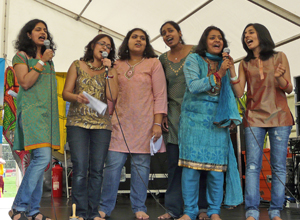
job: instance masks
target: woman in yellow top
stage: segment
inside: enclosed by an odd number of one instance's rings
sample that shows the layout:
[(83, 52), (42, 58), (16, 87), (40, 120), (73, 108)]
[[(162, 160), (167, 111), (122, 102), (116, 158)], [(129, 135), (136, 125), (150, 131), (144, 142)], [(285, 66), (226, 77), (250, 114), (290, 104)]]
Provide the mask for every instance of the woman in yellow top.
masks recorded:
[[(107, 109), (103, 115), (92, 109), (87, 106), (89, 102), (87, 98), (83, 93), (84, 92), (105, 103), (107, 102), (107, 98), (111, 101), (116, 99), (118, 92), (118, 78), (115, 70), (111, 67), (115, 57), (115, 47), (113, 39), (109, 36), (104, 34), (99, 34), (86, 45), (84, 57), (79, 60), (74, 61), (70, 67), (67, 76), (63, 94), (64, 100), (71, 102), (67, 118), (67, 140), (70, 146), (71, 158), (73, 165), (72, 201), (76, 204), (76, 213), (80, 220), (92, 219), (97, 220), (101, 219), (97, 209), (100, 198), (103, 168), (109, 146), (111, 135), (111, 123)], [(101, 55), (106, 52), (108, 55), (107, 59)], [(105, 72), (107, 67), (108, 73)]]

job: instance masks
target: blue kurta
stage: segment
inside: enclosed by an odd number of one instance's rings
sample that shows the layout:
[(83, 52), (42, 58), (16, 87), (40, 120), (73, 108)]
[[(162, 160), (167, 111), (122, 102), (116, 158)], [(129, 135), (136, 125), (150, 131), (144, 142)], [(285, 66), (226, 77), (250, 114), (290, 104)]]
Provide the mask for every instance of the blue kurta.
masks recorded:
[[(213, 74), (209, 73), (209, 66), (202, 57), (195, 53), (188, 56), (185, 63), (184, 71), (187, 87), (182, 104), (179, 131), (179, 148), (180, 152), (179, 159), (179, 166), (187, 167), (192, 169), (223, 172), (227, 171), (226, 176), (226, 191), (224, 203), (228, 205), (238, 205), (243, 201), (241, 185), (237, 168), (237, 164), (232, 145), (228, 126), (233, 122), (237, 125), (241, 123), (234, 96), (230, 83), (229, 71), (222, 79), (222, 84), (220, 93), (213, 94), (209, 91), (216, 85), (213, 78)], [(220, 126), (215, 125), (216, 121)], [(227, 121), (223, 125), (222, 121)], [(222, 64), (220, 60), (219, 66)]]
[(217, 111), (220, 95), (211, 95), (205, 91), (210, 91), (211, 87), (209, 82), (209, 78), (213, 86), (215, 86), (212, 74), (208, 77), (208, 64), (196, 53), (191, 55), (187, 58), (184, 70), (187, 86), (181, 110), (179, 135), (180, 157), (179, 165), (199, 170), (203, 170), (226, 171), (227, 167), (227, 163), (229, 136), (228, 128), (220, 128), (213, 124)]

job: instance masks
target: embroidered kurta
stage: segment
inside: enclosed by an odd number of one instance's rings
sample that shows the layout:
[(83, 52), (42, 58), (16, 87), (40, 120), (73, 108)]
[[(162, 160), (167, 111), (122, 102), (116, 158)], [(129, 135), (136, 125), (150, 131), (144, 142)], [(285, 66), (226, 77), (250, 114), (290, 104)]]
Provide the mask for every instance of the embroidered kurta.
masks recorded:
[[(263, 67), (263, 79), (261, 79), (259, 68), (259, 59), (252, 59), (248, 62), (242, 61), (242, 65), (246, 77), (247, 85), (247, 103), (246, 116), (251, 126), (260, 127), (268, 127), (289, 126), (294, 124), (293, 118), (289, 109), (285, 92), (279, 88), (279, 85), (274, 75), (276, 69), (281, 62), (282, 64), (282, 59), (283, 53), (279, 51), (277, 54), (265, 61), (262, 61)], [(245, 119), (243, 123), (245, 127), (249, 126)]]
[[(191, 169), (222, 172), (226, 172), (226, 190), (224, 202), (227, 205), (239, 205), (243, 200), (241, 185), (234, 151), (231, 141), (228, 127), (231, 123), (240, 124), (241, 122), (233, 92), (230, 83), (229, 71), (222, 79), (222, 83), (220, 93), (211, 92), (212, 87), (216, 86), (213, 79), (213, 76), (208, 68), (208, 64), (197, 54), (195, 53), (188, 56), (184, 66), (184, 70), (187, 86), (182, 105), (181, 111), (179, 131), (179, 166), (187, 167)], [(223, 127), (217, 126), (214, 122), (218, 124)], [(219, 66), (222, 64), (219, 61)]]
[[(20, 86), (17, 98), (17, 120), (13, 146), (13, 150), (30, 150), (43, 147), (51, 147), (55, 149), (60, 149), (59, 123), (58, 106), (57, 95), (56, 78), (53, 63), (46, 62), (42, 72), (33, 86), (27, 90), (25, 90)], [(13, 66), (17, 64), (23, 64), (28, 66), (28, 72), (38, 63), (38, 59), (27, 59), (25, 55), (19, 52), (13, 57)], [(21, 129), (18, 121), (21, 114), (23, 130)]]
[[(183, 67), (187, 56), (181, 59), (179, 63), (174, 63), (167, 58), (167, 52), (159, 57), (164, 69), (167, 82), (168, 106), (168, 128), (169, 132), (163, 137), (167, 137), (167, 143), (178, 144), (178, 135), (179, 119), (181, 112), (181, 106), (186, 87), (185, 77), (183, 71)], [(189, 54), (193, 53), (195, 49), (195, 46), (193, 46), (190, 51)]]
[[(159, 60), (155, 58), (150, 58), (144, 60), (134, 67), (133, 74), (129, 74), (125, 78), (125, 74), (130, 68), (126, 61), (116, 61), (115, 66), (118, 76), (119, 88), (119, 92), (115, 108), (116, 108), (119, 119), (127, 142), (130, 150), (133, 153), (150, 153), (150, 140), (152, 136), (152, 129), (154, 121), (154, 114), (162, 113), (163, 114), (167, 114), (167, 96), (165, 75), (161, 64)], [(112, 118), (112, 135), (109, 150), (128, 153), (120, 127), (114, 111)]]
[(188, 56), (185, 63), (184, 70), (187, 86), (181, 109), (179, 137), (179, 147), (180, 151), (179, 160), (179, 165), (199, 170), (226, 171), (229, 145), (228, 146), (230, 136), (227, 128), (220, 128), (213, 124), (216, 115), (219, 102), (219, 95), (211, 95), (206, 91), (210, 91), (211, 87), (209, 80), (209, 76), (213, 87), (214, 85), (213, 75), (208, 76), (208, 65), (202, 57), (195, 53)]
[[(97, 111), (91, 109), (85, 104), (76, 102), (72, 102), (69, 109), (68, 113), (66, 126), (76, 126), (88, 129), (104, 129), (111, 130), (111, 122), (109, 116), (108, 107), (104, 115), (100, 115)], [(106, 93), (106, 83), (105, 72), (101, 74), (92, 77), (87, 73), (80, 68), (79, 62), (77, 59), (74, 63), (76, 68), (77, 73), (77, 77), (74, 90), (74, 94), (79, 94), (84, 91), (90, 95), (103, 102), (107, 104)]]

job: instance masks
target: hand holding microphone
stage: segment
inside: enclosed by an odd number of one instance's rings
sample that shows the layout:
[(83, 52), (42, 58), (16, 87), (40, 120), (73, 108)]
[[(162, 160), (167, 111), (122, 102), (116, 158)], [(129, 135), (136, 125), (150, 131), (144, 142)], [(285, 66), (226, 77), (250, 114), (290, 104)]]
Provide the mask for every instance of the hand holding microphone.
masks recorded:
[(44, 42), (44, 44), (46, 48), (46, 49), (43, 54), (43, 56), (41, 60), (44, 62), (51, 61), (51, 60), (53, 57), (53, 52), (51, 48), (50, 47), (50, 42), (47, 38)]
[(107, 78), (113, 78), (113, 75), (111, 76), (108, 75), (109, 68), (111, 67), (111, 60), (106, 57), (108, 57), (108, 53), (105, 51), (103, 51), (102, 54), (103, 59), (102, 62), (105, 67), (105, 74)]
[(221, 78), (226, 75), (227, 68), (228, 70), (230, 67), (231, 60), (229, 59), (233, 59), (229, 56), (230, 50), (229, 48), (224, 48), (223, 51), (222, 55), (223, 57), (223, 62), (218, 73), (219, 74)]

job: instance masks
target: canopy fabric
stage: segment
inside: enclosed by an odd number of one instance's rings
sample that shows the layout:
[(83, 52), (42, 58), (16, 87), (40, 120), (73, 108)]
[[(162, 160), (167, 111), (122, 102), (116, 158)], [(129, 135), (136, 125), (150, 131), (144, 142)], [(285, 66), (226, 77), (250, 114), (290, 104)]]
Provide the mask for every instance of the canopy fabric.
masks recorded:
[[(130, 29), (137, 27), (145, 29), (153, 40), (152, 45), (159, 54), (168, 50), (159, 34), (159, 30), (164, 21), (173, 20), (180, 23), (184, 41), (188, 44), (197, 44), (204, 29), (210, 25), (215, 25), (223, 30), (229, 43), (231, 54), (235, 60), (242, 57), (246, 54), (242, 47), (241, 37), (244, 27), (249, 23), (257, 22), (265, 25), (269, 29), (275, 44), (300, 34), (300, 0), (285, 1), (281, 0), (206, 0), (153, 0), (149, 1), (133, 0), (113, 0), (107, 1), (97, 0), (0, 0), (2, 15), (0, 19), (1, 36), (1, 56), (5, 57), (9, 66), (14, 53), (13, 42), (21, 28), (30, 19), (39, 18), (46, 22), (57, 46), (54, 62), (58, 72), (66, 72), (73, 61), (83, 56), (85, 46), (99, 31), (112, 35), (118, 48), (123, 38)], [(292, 76), (298, 75), (297, 61), (300, 56), (300, 36), (297, 39), (275, 49), (286, 53), (290, 63)], [(266, 3), (268, 8), (271, 1), (276, 6), (280, 6), (272, 13), (273, 8), (269, 9), (263, 8)]]

